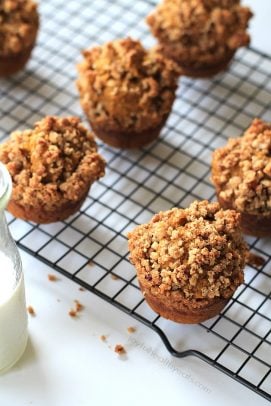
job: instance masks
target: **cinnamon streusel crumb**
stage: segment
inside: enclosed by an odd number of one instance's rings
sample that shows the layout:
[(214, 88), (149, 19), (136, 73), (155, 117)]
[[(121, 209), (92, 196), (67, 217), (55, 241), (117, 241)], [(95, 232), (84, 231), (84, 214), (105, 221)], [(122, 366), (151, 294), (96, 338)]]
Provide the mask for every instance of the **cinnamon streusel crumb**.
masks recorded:
[(36, 3), (31, 0), (0, 0), (0, 56), (19, 53), (28, 47), (32, 45), (36, 35), (39, 20)]
[(259, 119), (255, 119), (242, 138), (230, 139), (225, 147), (220, 148), (215, 151), (213, 157), (213, 170), (212, 179), (217, 189), (218, 197), (224, 201), (230, 203), (231, 207), (241, 212), (246, 212), (252, 214), (259, 214), (269, 216), (271, 215), (271, 124), (265, 122)]
[(243, 270), (245, 263), (245, 256), (247, 249), (242, 237), (239, 226), (239, 214), (231, 210), (222, 210), (218, 203), (210, 203), (204, 201), (191, 204), (189, 208), (185, 209), (174, 208), (170, 210), (156, 214), (148, 224), (140, 225), (128, 234), (130, 254), (130, 260), (136, 267), (140, 283), (154, 295), (161, 294), (168, 296), (173, 292), (177, 292), (186, 299), (212, 299), (216, 297), (227, 298), (231, 297), (236, 288), (243, 282)]

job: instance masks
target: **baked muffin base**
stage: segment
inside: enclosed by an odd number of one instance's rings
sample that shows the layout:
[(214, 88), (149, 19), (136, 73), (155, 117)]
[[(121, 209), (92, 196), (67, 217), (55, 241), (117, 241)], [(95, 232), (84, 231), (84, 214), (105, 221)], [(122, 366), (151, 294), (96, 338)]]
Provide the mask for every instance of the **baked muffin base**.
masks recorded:
[(101, 139), (106, 144), (116, 148), (125, 149), (137, 149), (144, 146), (149, 144), (153, 141), (158, 138), (161, 131), (167, 120), (169, 113), (162, 118), (160, 123), (158, 126), (147, 129), (140, 131), (128, 130), (110, 130), (109, 126), (98, 125), (91, 120), (88, 115), (86, 111), (85, 111), (92, 129), (97, 137)]
[(14, 217), (29, 221), (40, 224), (46, 224), (65, 220), (70, 216), (78, 211), (84, 202), (84, 201), (87, 196), (88, 190), (84, 195), (79, 201), (72, 203), (68, 202), (64, 204), (59, 208), (50, 211), (46, 211), (43, 207), (39, 207), (23, 206), (18, 203), (12, 199), (10, 201), (7, 208), (8, 210)]
[(145, 299), (151, 308), (162, 317), (178, 323), (189, 324), (197, 324), (218, 315), (221, 311), (226, 305), (229, 301), (229, 299), (217, 298), (209, 300), (209, 303), (204, 306), (197, 306), (197, 301), (191, 301), (191, 307), (189, 307), (181, 301), (174, 303), (175, 307), (171, 306), (170, 302), (166, 302), (157, 297), (150, 293), (145, 292), (144, 295)]
[(178, 65), (181, 70), (180, 74), (186, 76), (194, 78), (209, 78), (217, 74), (226, 70), (230, 63), (235, 53), (236, 52), (229, 52), (221, 61), (215, 62), (212, 66), (211, 64), (205, 65), (184, 63), (179, 59), (177, 54), (175, 54), (172, 50), (165, 46), (161, 47), (161, 52), (167, 57), (173, 60)]
[(115, 148), (128, 149), (134, 149), (142, 147), (150, 143), (156, 139), (159, 135), (162, 128), (166, 120), (166, 118), (159, 126), (145, 130), (139, 132), (131, 130), (117, 131), (113, 131), (107, 130), (101, 127), (91, 123), (91, 126), (96, 136), (101, 139), (105, 143)]
[(33, 45), (29, 47), (23, 52), (19, 53), (9, 56), (1, 56), (0, 59), (0, 78), (7, 77), (8, 77), (16, 73), (24, 68), (30, 57), (34, 44)]
[[(252, 214), (244, 212), (240, 212), (240, 225), (243, 233), (249, 235), (259, 237), (271, 237), (271, 215), (265, 216), (267, 215), (260, 215)], [(223, 199), (217, 195), (217, 199), (221, 206), (226, 209), (233, 209), (233, 205)]]

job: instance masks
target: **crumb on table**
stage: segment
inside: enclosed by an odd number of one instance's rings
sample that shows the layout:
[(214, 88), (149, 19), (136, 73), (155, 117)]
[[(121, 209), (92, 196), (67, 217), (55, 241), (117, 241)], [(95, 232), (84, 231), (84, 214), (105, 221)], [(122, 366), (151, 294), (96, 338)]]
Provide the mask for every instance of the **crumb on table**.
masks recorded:
[(55, 275), (53, 274), (48, 274), (48, 280), (51, 281), (56, 281), (60, 279)]
[(77, 314), (76, 310), (72, 309), (69, 311), (69, 316), (73, 317), (73, 318), (77, 316)]
[(69, 314), (72, 317), (77, 317), (78, 313), (84, 309), (84, 305), (79, 302), (78, 300), (74, 300), (75, 306), (75, 308), (70, 309)]
[(132, 326), (131, 326), (127, 328), (128, 333), (130, 333), (130, 334), (135, 332), (136, 330), (136, 328)]
[(28, 313), (32, 316), (35, 316), (36, 314), (36, 313), (34, 309), (30, 304), (27, 308)]
[(74, 300), (76, 309), (77, 312), (82, 311), (84, 309), (84, 305), (79, 302), (78, 300)]
[(126, 351), (124, 347), (122, 346), (124, 345), (118, 344), (117, 344), (114, 349), (114, 350), (117, 354), (122, 355), (126, 353)]

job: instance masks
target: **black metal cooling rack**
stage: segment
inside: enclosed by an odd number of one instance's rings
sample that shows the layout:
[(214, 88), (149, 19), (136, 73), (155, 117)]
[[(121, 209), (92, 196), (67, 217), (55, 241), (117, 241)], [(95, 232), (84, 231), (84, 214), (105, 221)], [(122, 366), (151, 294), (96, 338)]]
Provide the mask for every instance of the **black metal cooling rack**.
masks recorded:
[[(265, 258), (265, 264), (259, 269), (248, 266), (246, 270), (246, 281), (220, 316), (200, 325), (192, 326), (178, 325), (160, 318), (145, 304), (139, 289), (133, 268), (128, 260), (126, 233), (136, 225), (148, 221), (155, 212), (177, 206), (186, 206), (195, 199), (214, 199), (214, 191), (209, 179), (211, 154), (214, 149), (225, 144), (228, 137), (241, 134), (255, 116), (271, 121), (270, 105), (271, 97), (271, 58), (253, 49), (239, 51), (229, 71), (211, 80), (198, 81), (182, 78), (172, 113), (159, 139), (148, 147), (138, 151), (124, 151), (112, 149), (100, 143), (100, 151), (107, 160), (107, 172), (105, 177), (94, 185), (81, 211), (64, 222), (47, 225), (36, 225), (9, 217), (10, 227), (20, 247), (157, 332), (170, 353), (176, 357), (197, 356), (266, 398), (271, 399), (271, 304), (270, 293), (271, 259), (271, 240), (250, 238), (248, 242), (254, 251)], [(39, 40), (27, 69), (14, 77), (0, 83), (0, 135), (2, 140), (13, 130), (30, 126), (45, 115), (82, 115), (74, 83), (76, 76), (75, 63), (80, 60), (80, 49), (126, 35), (141, 39), (147, 47), (154, 43), (143, 20), (156, 2), (139, 0), (132, 3), (126, 0), (96, 0), (91, 2), (86, 0), (48, 0), (40, 3), (40, 11), (42, 18)]]

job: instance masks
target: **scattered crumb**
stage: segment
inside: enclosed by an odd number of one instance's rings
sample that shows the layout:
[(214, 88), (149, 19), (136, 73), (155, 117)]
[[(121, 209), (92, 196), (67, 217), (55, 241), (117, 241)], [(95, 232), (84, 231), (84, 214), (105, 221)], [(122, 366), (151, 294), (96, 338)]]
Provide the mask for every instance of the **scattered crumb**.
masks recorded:
[(51, 281), (56, 281), (60, 279), (55, 275), (53, 274), (48, 274), (48, 280)]
[(77, 315), (77, 314), (76, 310), (72, 309), (69, 311), (69, 316), (74, 317), (78, 316)]
[(69, 314), (71, 317), (75, 317), (79, 314), (78, 313), (84, 309), (84, 305), (79, 302), (78, 300), (74, 300), (75, 306), (75, 308), (71, 309), (70, 309)]
[(92, 260), (89, 260), (87, 264), (88, 266), (92, 267), (94, 264)]
[(126, 351), (124, 347), (120, 344), (117, 344), (114, 349), (114, 350), (117, 354), (122, 355), (126, 353)]
[(79, 287), (79, 291), (85, 291), (86, 289), (82, 287)]
[(105, 335), (101, 335), (100, 338), (101, 341), (105, 342), (107, 340), (107, 336)]
[(251, 252), (247, 252), (246, 261), (247, 264), (253, 266), (257, 268), (260, 268), (265, 264), (266, 260), (262, 257)]
[(111, 274), (111, 278), (114, 280), (118, 280), (119, 278), (117, 275), (113, 274)]
[(82, 311), (84, 309), (84, 305), (81, 304), (78, 300), (74, 300), (76, 309), (77, 313), (78, 312)]
[(27, 309), (28, 313), (32, 316), (35, 316), (36, 314), (36, 313), (33, 307), (31, 305), (27, 307)]
[(136, 330), (136, 328), (131, 326), (127, 328), (128, 333), (130, 333), (130, 334), (135, 332)]

